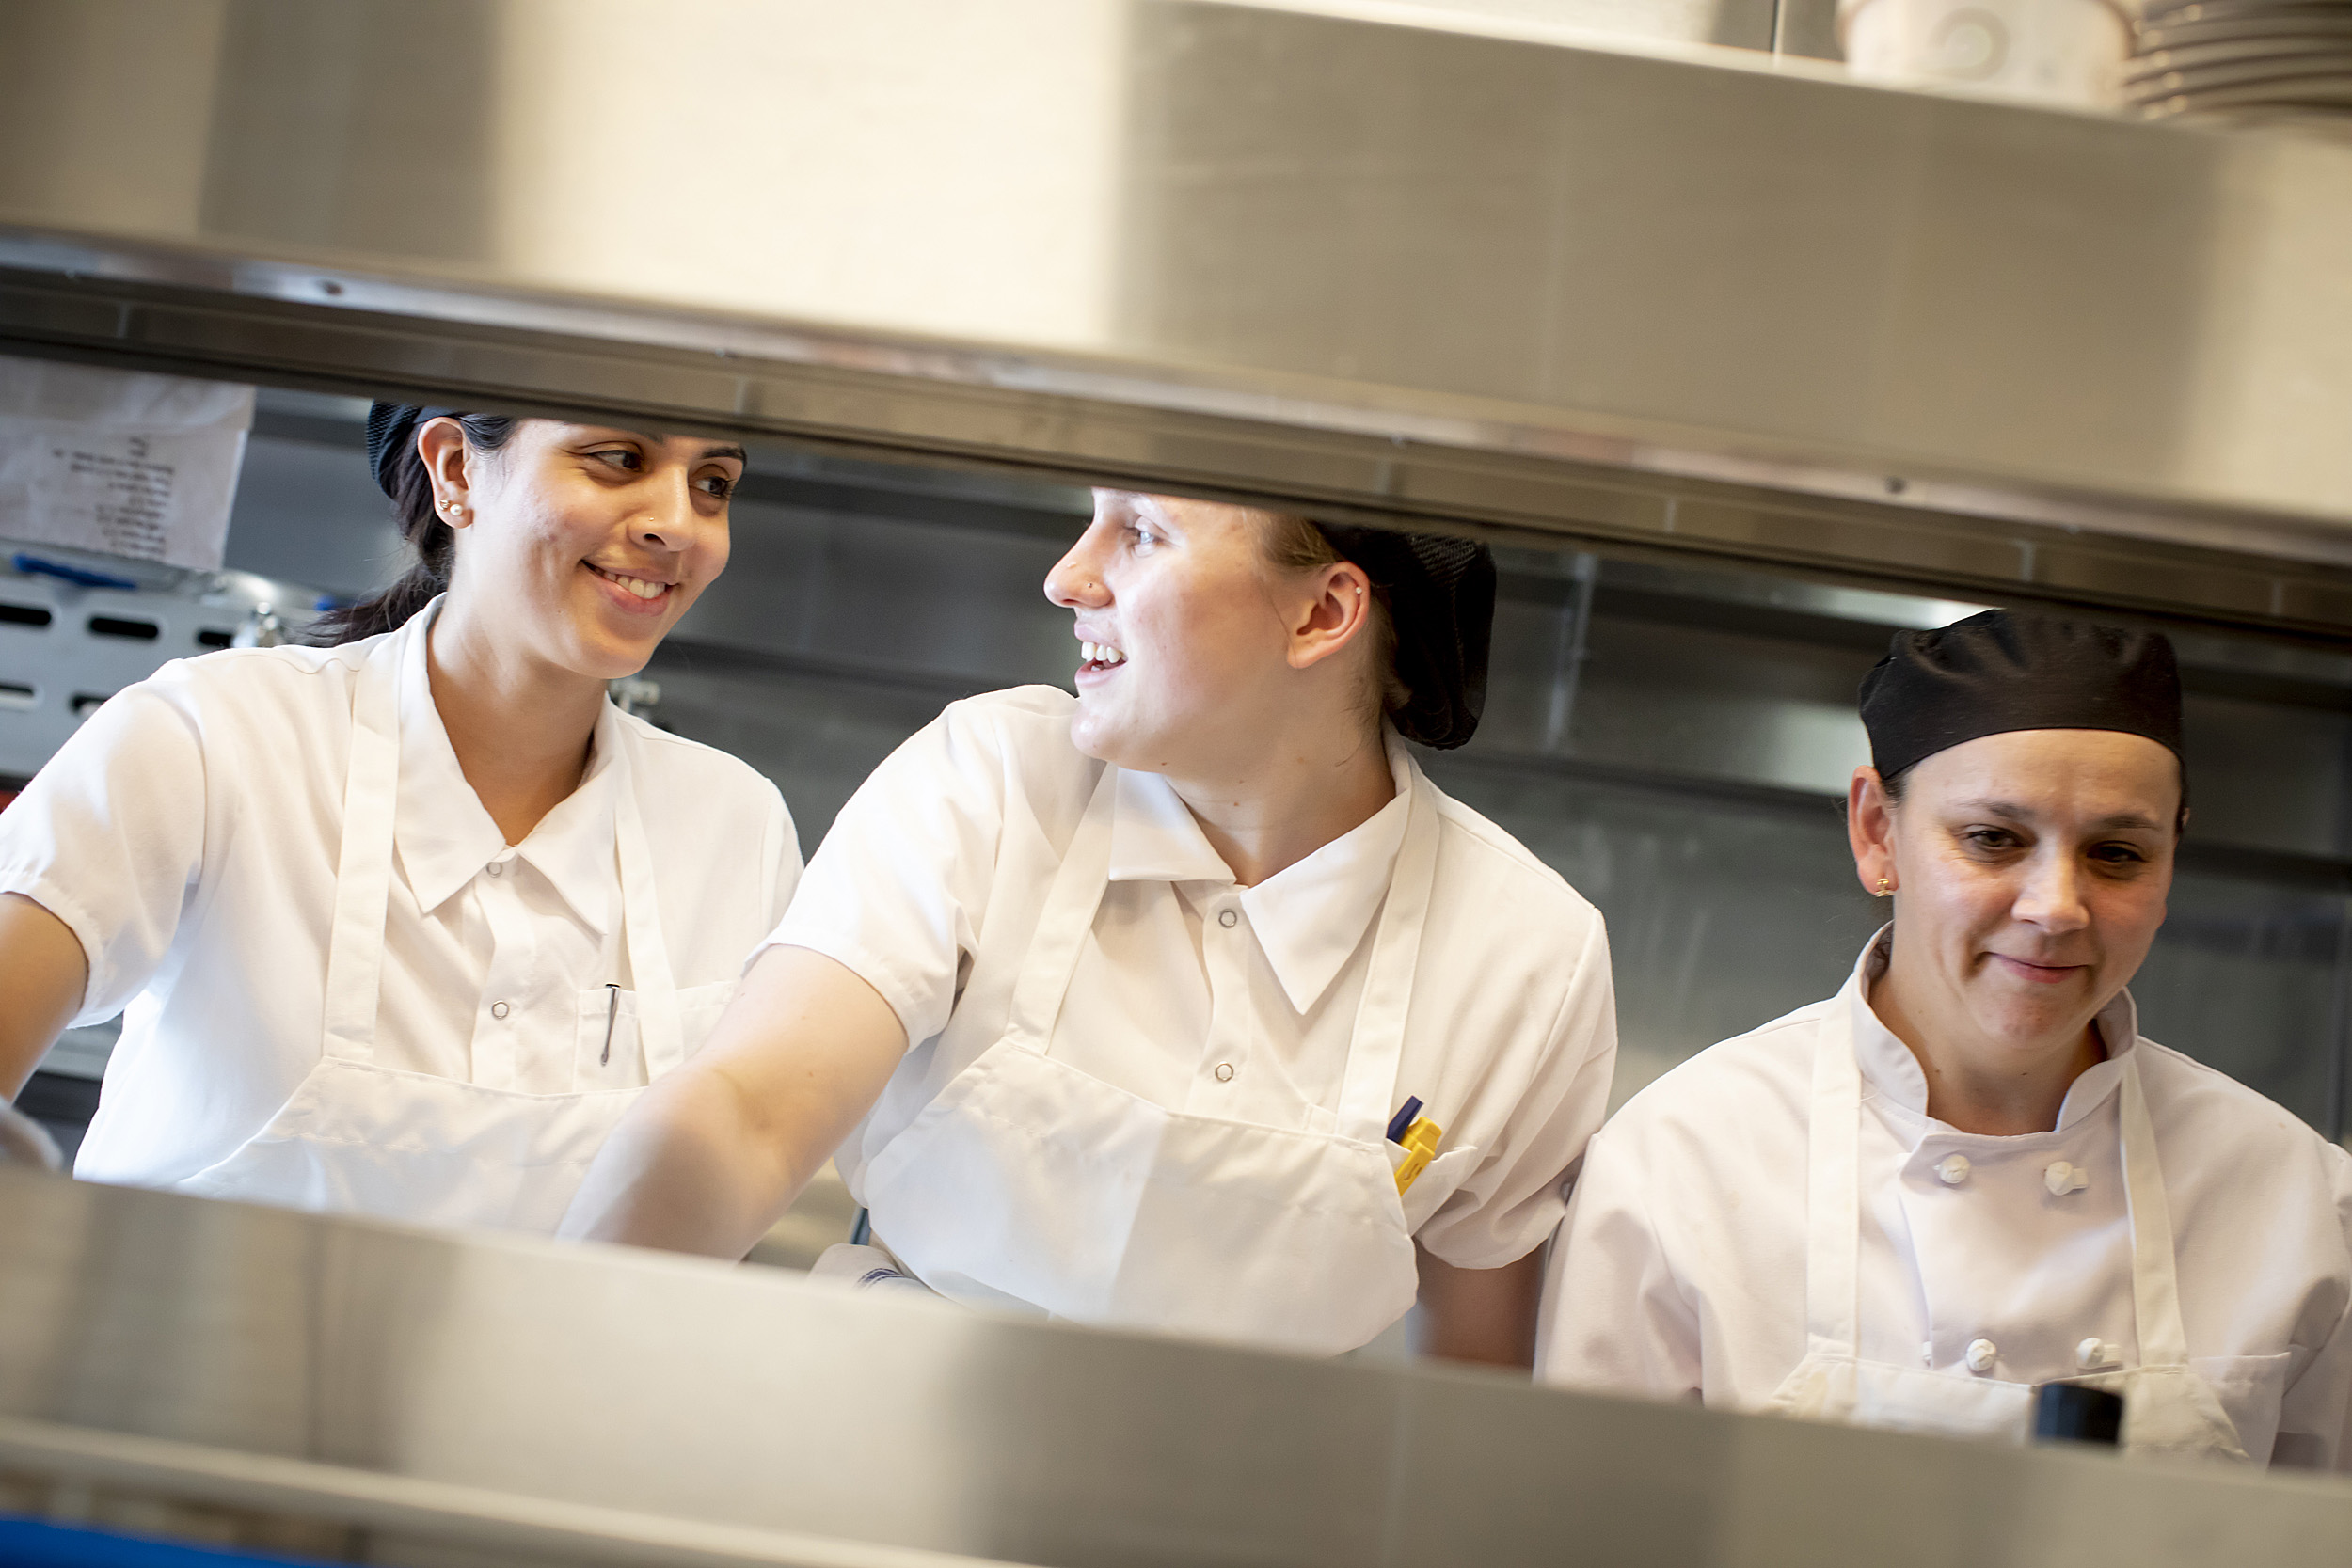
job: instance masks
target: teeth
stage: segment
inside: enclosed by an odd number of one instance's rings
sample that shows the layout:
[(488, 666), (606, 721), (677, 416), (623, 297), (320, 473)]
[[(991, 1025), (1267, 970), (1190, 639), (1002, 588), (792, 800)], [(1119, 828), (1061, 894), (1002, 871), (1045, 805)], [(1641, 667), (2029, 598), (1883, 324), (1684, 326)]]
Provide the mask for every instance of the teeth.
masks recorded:
[(1105, 665), (1113, 665), (1124, 662), (1126, 657), (1122, 651), (1109, 644), (1101, 644), (1080, 641), (1082, 663), (1098, 663)]
[(644, 579), (636, 578), (626, 578), (625, 580), (632, 593), (642, 599), (652, 599), (660, 596), (665, 590), (663, 585)]
[(1081, 647), (1082, 662), (1090, 663), (1095, 661), (1097, 654), (1097, 645), (1091, 642), (1081, 641)]

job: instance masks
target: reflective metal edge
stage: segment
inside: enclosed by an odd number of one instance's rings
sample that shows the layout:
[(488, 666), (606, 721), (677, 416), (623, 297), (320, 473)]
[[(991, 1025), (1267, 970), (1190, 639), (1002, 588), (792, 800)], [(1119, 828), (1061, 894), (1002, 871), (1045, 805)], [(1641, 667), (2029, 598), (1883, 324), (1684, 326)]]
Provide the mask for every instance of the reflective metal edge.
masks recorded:
[[(1711, 460), (1749, 483), (1647, 469), (1634, 445), (1597, 437), (1581, 457), (1528, 449), (1578, 447), (1559, 436), (1483, 442), (1474, 421), (1311, 406), (1298, 399), (1200, 398), (1240, 413), (1170, 405), (1171, 381), (1083, 361), (818, 333), (711, 315), (520, 297), (490, 286), (427, 285), (286, 264), (1, 230), (0, 352), (313, 389), (556, 414), (592, 413), (899, 461), (914, 459), (1288, 506), (1329, 517), (1481, 533), (1497, 539), (1790, 568), (1865, 584), (2148, 614), (2333, 638), (2352, 635), (2352, 539), (2294, 518), (2204, 512), (2129, 515), (2172, 538), (2103, 531), (2124, 515), (2049, 498), (2009, 498), (2058, 522), (1862, 499), (1883, 478), (1788, 472), (1791, 488), (1756, 482), (1770, 465)], [(1973, 509), (2000, 510), (2004, 498), (1979, 488), (1902, 483), (1907, 492)]]
[(87, 1482), (169, 1497), (184, 1498), (555, 1560), (622, 1563), (647, 1568), (718, 1568), (722, 1565), (766, 1564), (795, 1568), (1002, 1568), (1001, 1560), (675, 1518), (155, 1437), (102, 1431), (0, 1414), (0, 1475)]

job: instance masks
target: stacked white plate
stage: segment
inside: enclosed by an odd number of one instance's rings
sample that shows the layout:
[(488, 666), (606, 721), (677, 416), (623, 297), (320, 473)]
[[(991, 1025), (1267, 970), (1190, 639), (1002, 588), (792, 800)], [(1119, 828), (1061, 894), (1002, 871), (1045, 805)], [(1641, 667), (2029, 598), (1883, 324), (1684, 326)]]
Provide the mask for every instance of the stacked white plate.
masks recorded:
[(2352, 0), (2145, 0), (2135, 54), (2125, 66), (2124, 88), (2127, 99), (2147, 118), (2184, 116), (2220, 122), (2286, 124), (2352, 136)]

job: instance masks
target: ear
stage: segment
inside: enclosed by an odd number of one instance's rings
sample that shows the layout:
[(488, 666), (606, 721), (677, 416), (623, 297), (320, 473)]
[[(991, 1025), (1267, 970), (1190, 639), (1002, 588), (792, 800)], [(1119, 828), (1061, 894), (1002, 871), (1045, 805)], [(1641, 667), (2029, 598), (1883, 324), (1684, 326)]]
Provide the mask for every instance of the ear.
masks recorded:
[(439, 416), (420, 427), (416, 436), (418, 451), (431, 483), (437, 516), (454, 530), (469, 526), (473, 515), (469, 475), (469, 448), (462, 428), (454, 419)]
[(1866, 766), (1857, 768), (1851, 779), (1847, 816), (1849, 836), (1858, 878), (1865, 891), (1877, 895), (1883, 879), (1891, 890), (1898, 882), (1893, 844), (1894, 829), (1893, 812), (1876, 768)]
[(1356, 563), (1342, 561), (1304, 573), (1296, 596), (1283, 602), (1289, 635), (1288, 661), (1294, 669), (1305, 670), (1337, 655), (1361, 634), (1375, 610), (1369, 576)]

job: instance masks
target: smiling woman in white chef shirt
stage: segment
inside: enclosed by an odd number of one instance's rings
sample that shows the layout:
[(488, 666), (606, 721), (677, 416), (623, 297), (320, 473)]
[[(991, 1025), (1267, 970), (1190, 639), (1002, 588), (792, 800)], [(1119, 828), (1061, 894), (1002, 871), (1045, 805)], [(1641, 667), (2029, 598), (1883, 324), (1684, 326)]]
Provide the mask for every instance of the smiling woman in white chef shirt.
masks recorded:
[(170, 664), (103, 705), (0, 818), (0, 1082), (13, 1090), (67, 1022), (126, 1015), (76, 1175), (213, 1196), (447, 1223), (551, 1230), (603, 1135), (642, 1086), (689, 1055), (723, 1008), (744, 958), (786, 905), (801, 867), (792, 827), (775, 789), (740, 762), (620, 714), (603, 683), (634, 673), (727, 561), (727, 504), (744, 458), (730, 442), (378, 404), (370, 420), (371, 458), (420, 561), (401, 584), (313, 629), (337, 646), (231, 650)]
[(1593, 1140), (1551, 1266), (1538, 1371), (1564, 1383), (1872, 1424), (2022, 1439), (2035, 1384), (2083, 1381), (2122, 1395), (2127, 1449), (2344, 1468), (2352, 1291), (2352, 1158), (2262, 1096), (2139, 1035), (2127, 985), (2162, 923), (2185, 809), (2179, 678), (2163, 637), (1992, 611), (1933, 632), (1901, 634), (1862, 689), (1875, 766), (1856, 771), (1849, 821), (1860, 879), (1895, 908), (1841, 993), (1704, 1053), (1643, 1091)]
[[(1481, 707), (1495, 577), (1486, 550), (1454, 540), (1334, 528), (1225, 505), (1103, 491), (1088, 532), (1047, 578), (1047, 596), (1073, 612), (1078, 693), (1027, 687), (957, 703), (882, 766), (844, 811), (704, 1058), (654, 1089), (612, 1137), (564, 1226), (565, 1233), (739, 1256), (831, 1153), (871, 1214), (875, 1246), (834, 1255), (822, 1271), (901, 1272), (961, 1302), (1335, 1353), (1363, 1343), (1406, 1312), (1426, 1281), (1438, 1352), (1523, 1364), (1531, 1349), (1537, 1250), (1562, 1210), (1561, 1179), (1600, 1117), (1614, 1052), (1607, 947), (1597, 911), (1507, 835), (1435, 788), (1397, 736), (1460, 745)], [(1413, 1098), (1437, 1157), (1399, 1193), (1402, 1149), (1384, 1133)]]

